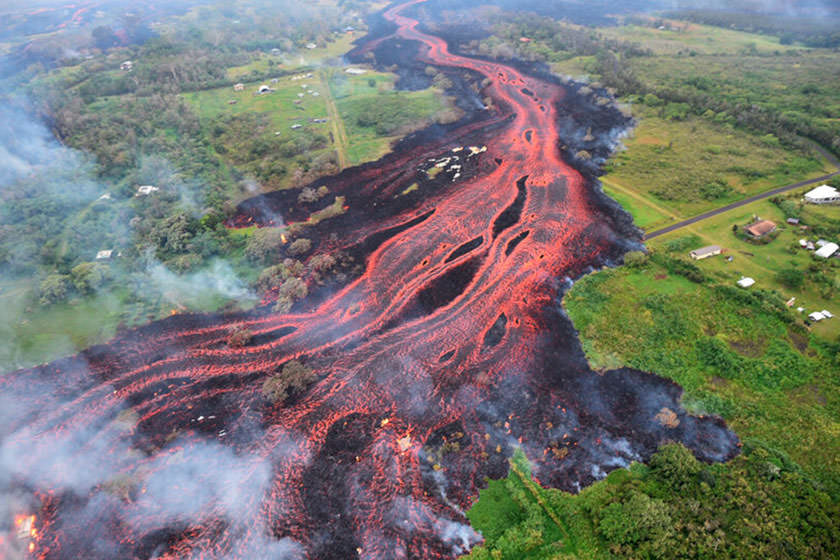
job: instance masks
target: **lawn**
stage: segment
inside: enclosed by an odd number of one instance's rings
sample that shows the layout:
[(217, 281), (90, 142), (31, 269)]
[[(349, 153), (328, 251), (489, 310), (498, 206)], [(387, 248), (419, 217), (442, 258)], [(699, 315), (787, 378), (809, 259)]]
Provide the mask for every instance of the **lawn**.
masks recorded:
[[(778, 38), (682, 21), (657, 19), (650, 17), (648, 25), (623, 25), (598, 29), (601, 34), (612, 39), (617, 39), (638, 44), (658, 55), (675, 55), (682, 52), (701, 54), (736, 54), (744, 52), (767, 54), (800, 49), (796, 47), (780, 45)], [(660, 23), (665, 29), (658, 29)]]
[(639, 221), (639, 226), (649, 230), (669, 223), (669, 214), (676, 218), (687, 218), (769, 189), (825, 174), (833, 170), (829, 162), (817, 154), (796, 153), (782, 147), (765, 138), (694, 116), (687, 116), (685, 120), (670, 120), (662, 117), (657, 109), (638, 104), (632, 108), (639, 123), (625, 143), (626, 149), (617, 153), (607, 166), (606, 185), (617, 184), (639, 195), (628, 209)]
[(0, 328), (0, 372), (30, 366), (75, 353), (96, 343), (102, 342), (114, 336), (123, 310), (123, 303), (118, 295), (108, 294), (45, 307), (28, 303), (32, 287), (30, 281), (16, 281), (4, 280), (0, 286), (0, 305), (3, 309), (3, 320)]

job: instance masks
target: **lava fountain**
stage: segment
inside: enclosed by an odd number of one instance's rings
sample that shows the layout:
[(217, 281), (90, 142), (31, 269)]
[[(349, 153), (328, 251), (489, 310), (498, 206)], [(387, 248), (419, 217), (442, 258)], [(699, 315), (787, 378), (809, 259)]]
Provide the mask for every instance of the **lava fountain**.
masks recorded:
[[(634, 460), (645, 460), (664, 440), (682, 441), (704, 460), (724, 460), (737, 453), (737, 440), (720, 419), (688, 416), (679, 406), (680, 387), (651, 374), (626, 369), (598, 373), (588, 368), (575, 333), (558, 304), (568, 280), (620, 257), (639, 237), (620, 214), (562, 154), (572, 106), (580, 100), (554, 80), (525, 73), (512, 66), (454, 54), (443, 40), (420, 30), (409, 2), (384, 12), (395, 31), (359, 47), (361, 52), (396, 44), (416, 48), (416, 62), (454, 75), (478, 75), (493, 105), (435, 134), (418, 133), (382, 160), (319, 182), (348, 200), (348, 213), (319, 224), (318, 250), (345, 249), (365, 265), (344, 287), (306, 300), (288, 315), (261, 311), (231, 315), (176, 315), (127, 333), (73, 357), (0, 378), (0, 489), (10, 506), (0, 509), (0, 535), (7, 529), (0, 551), (42, 558), (276, 558), (347, 559), (454, 558), (481, 540), (463, 516), (486, 476), (504, 477), (509, 455), (518, 447), (528, 456), (540, 483), (573, 491)], [(309, 388), (279, 403), (266, 402), (261, 390), (264, 380), (292, 359), (302, 361), (318, 375)], [(244, 203), (238, 220), (266, 224), (273, 207), (282, 208), (283, 192)], [(411, 196), (400, 196), (423, 166), (439, 165), (446, 170)], [(252, 332), (251, 344), (233, 348), (224, 343), (233, 324)], [(13, 547), (15, 515), (28, 520), (26, 534)]]

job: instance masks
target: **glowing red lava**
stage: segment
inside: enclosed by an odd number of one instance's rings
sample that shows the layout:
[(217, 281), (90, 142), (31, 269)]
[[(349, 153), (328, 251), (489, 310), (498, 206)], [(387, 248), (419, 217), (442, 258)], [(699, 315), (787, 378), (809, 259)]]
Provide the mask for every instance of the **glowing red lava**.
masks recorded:
[[(682, 440), (704, 459), (721, 460), (734, 454), (737, 440), (718, 419), (688, 417), (678, 405), (680, 388), (651, 374), (627, 370), (597, 374), (587, 367), (573, 330), (557, 305), (564, 281), (621, 255), (626, 247), (604, 202), (586, 179), (560, 156), (558, 124), (566, 90), (553, 82), (528, 76), (507, 65), (452, 54), (443, 40), (421, 32), (406, 13), (412, 2), (385, 12), (398, 30), (367, 48), (395, 40), (420, 43), (420, 62), (453, 71), (473, 71), (490, 79), (483, 94), (495, 101), (484, 117), (449, 130), (444, 138), (416, 143), (376, 163), (332, 179), (331, 190), (350, 199), (348, 214), (325, 223), (323, 232), (339, 232), (321, 248), (354, 248), (364, 253), (364, 271), (334, 295), (309, 302), (295, 314), (254, 313), (223, 316), (177, 314), (68, 359), (0, 379), (0, 457), (15, 457), (15, 466), (0, 475), (0, 486), (30, 497), (29, 506), (39, 508), (32, 555), (41, 558), (280, 558), (344, 559), (453, 558), (481, 540), (463, 517), (485, 476), (503, 476), (513, 447), (524, 449), (540, 482), (573, 490), (630, 461), (645, 458), (665, 439)], [(291, 359), (302, 360), (320, 376), (310, 389), (277, 405), (267, 404), (260, 391), (265, 378)], [(413, 179), (416, 169), (457, 155), (465, 177), (457, 182), (454, 167), (436, 190), (389, 214), (390, 203)], [(236, 349), (225, 345), (231, 325), (242, 325), (252, 332), (252, 343)], [(655, 418), (665, 407), (677, 413), (666, 427)]]

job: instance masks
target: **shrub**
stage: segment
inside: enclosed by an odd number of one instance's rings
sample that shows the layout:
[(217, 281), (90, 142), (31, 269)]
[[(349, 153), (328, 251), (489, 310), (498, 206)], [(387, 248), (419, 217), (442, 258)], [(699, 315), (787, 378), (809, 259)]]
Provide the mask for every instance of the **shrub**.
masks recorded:
[(786, 286), (793, 289), (798, 289), (803, 285), (805, 277), (804, 273), (800, 270), (790, 267), (792, 268), (781, 269), (776, 275), (777, 281)]
[(280, 247), (283, 245), (282, 234), (281, 230), (274, 228), (258, 228), (248, 240), (245, 249), (245, 254), (248, 259), (257, 263), (265, 263), (273, 257), (278, 255)]
[(289, 247), (287, 251), (289, 255), (296, 256), (304, 254), (310, 251), (312, 244), (310, 240), (306, 238), (301, 238), (294, 241)]
[(91, 294), (98, 290), (107, 281), (110, 272), (107, 266), (99, 263), (87, 262), (78, 265), (71, 270), (72, 283), (79, 292), (83, 294)]
[(252, 333), (243, 325), (234, 325), (229, 331), (229, 335), (227, 341), (228, 346), (232, 348), (240, 348), (245, 346), (252, 340)]
[(280, 373), (267, 378), (263, 384), (262, 393), (265, 398), (273, 403), (281, 402), (287, 398), (290, 390), (294, 392), (299, 392), (303, 390), (316, 379), (315, 371), (296, 360), (289, 360), (283, 367)]
[(61, 302), (67, 297), (70, 285), (70, 278), (68, 275), (56, 274), (51, 274), (44, 279), (40, 284), (40, 304), (45, 305)]

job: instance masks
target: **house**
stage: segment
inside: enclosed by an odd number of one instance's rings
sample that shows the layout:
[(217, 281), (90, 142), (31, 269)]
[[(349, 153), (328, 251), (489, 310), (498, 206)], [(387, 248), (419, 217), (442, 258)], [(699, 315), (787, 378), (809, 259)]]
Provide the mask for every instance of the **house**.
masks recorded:
[(139, 186), (135, 196), (145, 196), (160, 190), (158, 187), (149, 185)]
[(309, 43), (305, 45), (306, 50), (307, 49), (312, 50), (317, 48), (317, 45), (314, 43)]
[(352, 75), (360, 75), (364, 74), (368, 71), (367, 70), (359, 68), (346, 68), (345, 72)]
[(791, 225), (799, 225), (800, 221), (798, 218), (787, 218), (786, 222)]
[(819, 257), (824, 258), (829, 258), (835, 254), (840, 248), (837, 243), (827, 243), (817, 250), (816, 250), (814, 254)]
[(105, 192), (107, 193), (102, 194), (97, 200), (100, 201), (111, 200), (112, 198), (110, 194), (110, 193)]
[(125, 61), (121, 63), (120, 68), (121, 70), (129, 72), (133, 70), (133, 62), (131, 61)]
[(271, 93), (273, 90), (267, 85), (262, 85), (258, 88), (257, 93), (260, 95)]
[(815, 322), (818, 322), (826, 318), (823, 314), (822, 312), (813, 312), (808, 315), (808, 318)]
[(805, 202), (813, 204), (835, 204), (840, 203), (840, 192), (835, 188), (825, 184), (815, 188), (804, 195)]
[(292, 131), (293, 130), (297, 130), (302, 128), (304, 126), (300, 124), (295, 124), (291, 126)]
[(761, 220), (745, 228), (746, 232), (753, 237), (757, 238), (761, 238), (775, 231), (777, 227), (774, 222), (767, 220)]
[(722, 252), (722, 248), (718, 245), (709, 246), (694, 250), (690, 252), (691, 258), (695, 260), (701, 260), (713, 256), (718, 255)]
[(227, 101), (228, 106), (229, 105), (233, 105), (238, 103), (238, 100), (234, 99), (231, 99)]
[(98, 260), (108, 260), (112, 257), (113, 250), (101, 250), (97, 252), (95, 259)]
[(811, 251), (815, 250), (815, 246), (813, 242), (809, 241), (806, 244), (806, 249), (810, 251)]
[(742, 277), (741, 279), (737, 281), (737, 285), (743, 288), (747, 288), (750, 287), (755, 284), (755, 280), (749, 277)]
[(530, 43), (532, 40), (530, 38), (526, 37), (520, 37), (520, 42), (525, 43)]
[(244, 91), (244, 87), (245, 87), (243, 83), (238, 83), (233, 86), (235, 91)]
[(834, 315), (830, 312), (826, 310), (822, 310), (821, 312), (822, 314), (826, 319), (830, 319), (834, 317)]
[(799, 240), (799, 244), (801, 248), (806, 248), (808, 244), (808, 242), (805, 238)]

